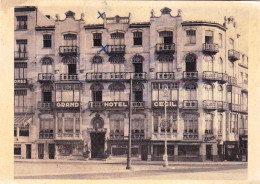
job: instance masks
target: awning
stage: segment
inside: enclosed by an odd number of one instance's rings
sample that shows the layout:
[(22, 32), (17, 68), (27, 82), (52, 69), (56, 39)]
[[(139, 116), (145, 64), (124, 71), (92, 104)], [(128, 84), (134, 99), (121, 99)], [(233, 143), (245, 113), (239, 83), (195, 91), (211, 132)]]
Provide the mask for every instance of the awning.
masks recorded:
[(24, 116), (15, 116), (14, 120), (14, 124), (16, 127), (29, 125), (32, 121), (32, 116), (28, 116), (26, 115)]

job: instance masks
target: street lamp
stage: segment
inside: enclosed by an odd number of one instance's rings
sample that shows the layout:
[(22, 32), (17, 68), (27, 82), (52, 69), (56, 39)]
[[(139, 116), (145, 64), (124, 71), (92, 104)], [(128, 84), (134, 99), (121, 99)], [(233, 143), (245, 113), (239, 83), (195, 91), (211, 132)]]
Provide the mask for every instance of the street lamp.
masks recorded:
[(165, 152), (163, 158), (164, 156), (164, 163), (163, 167), (167, 167), (168, 166), (168, 162), (167, 147), (167, 107), (166, 102), (168, 95), (168, 86), (166, 83), (163, 88), (164, 88), (164, 94), (165, 104), (164, 102), (165, 110), (164, 125), (165, 125), (164, 128), (165, 126), (164, 132), (165, 130)]
[(129, 123), (128, 138), (128, 147), (127, 160), (127, 164), (126, 169), (129, 170), (131, 169), (131, 123), (132, 107), (132, 76), (130, 76), (130, 87), (129, 102)]

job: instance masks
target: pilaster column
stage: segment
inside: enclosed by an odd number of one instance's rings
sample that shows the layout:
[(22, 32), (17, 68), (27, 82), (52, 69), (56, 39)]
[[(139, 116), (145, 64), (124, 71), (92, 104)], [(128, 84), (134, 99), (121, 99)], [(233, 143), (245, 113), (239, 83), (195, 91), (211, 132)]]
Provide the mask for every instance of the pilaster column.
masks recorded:
[(64, 114), (62, 117), (62, 138), (64, 135), (64, 131), (65, 133), (64, 128)]
[(73, 138), (75, 138), (76, 126), (76, 117), (74, 113), (73, 120)]

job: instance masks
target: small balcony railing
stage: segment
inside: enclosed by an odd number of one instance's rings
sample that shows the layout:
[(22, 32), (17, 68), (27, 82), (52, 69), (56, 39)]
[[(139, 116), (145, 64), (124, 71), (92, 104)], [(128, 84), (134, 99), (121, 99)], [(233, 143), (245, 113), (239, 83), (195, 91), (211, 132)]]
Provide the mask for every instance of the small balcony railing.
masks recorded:
[(131, 79), (136, 80), (146, 80), (147, 77), (147, 73), (145, 72), (141, 73), (131, 73)]
[(127, 80), (131, 80), (129, 79), (138, 80), (146, 80), (147, 74), (148, 73), (143, 72), (143, 73), (125, 72), (102, 72), (98, 73), (86, 73), (86, 81), (110, 81)]
[(204, 100), (203, 103), (203, 108), (209, 110), (216, 110), (217, 108), (217, 102), (212, 100)]
[(73, 81), (78, 80), (78, 75), (76, 74), (61, 74), (60, 76), (60, 80), (63, 81)]
[(28, 52), (20, 51), (15, 51), (14, 54), (14, 59), (17, 60), (27, 60), (28, 58)]
[(80, 132), (76, 130), (76, 132), (73, 132), (73, 130), (71, 130), (67, 132), (62, 132), (64, 133), (60, 132), (56, 133), (55, 139), (61, 140), (74, 139), (81, 139), (81, 134)]
[(77, 46), (60, 46), (59, 49), (59, 54), (62, 55), (78, 55), (79, 53), (79, 47)]
[(199, 139), (198, 133), (183, 133), (183, 140), (198, 140), (198, 137)]
[(230, 61), (235, 61), (240, 60), (240, 53), (237, 51), (233, 49), (232, 50), (228, 50), (228, 57)]
[(240, 110), (240, 105), (239, 104), (235, 104), (229, 103), (229, 110), (236, 112), (239, 112)]
[(226, 83), (228, 80), (228, 75), (224, 73), (218, 73), (218, 79), (220, 80), (217, 80), (221, 83)]
[(129, 22), (129, 17), (121, 17), (118, 16), (114, 17), (110, 17), (106, 18), (106, 23), (109, 24), (117, 24), (115, 23), (124, 24), (128, 24)]
[(124, 45), (107, 45), (107, 50), (105, 51), (109, 54), (124, 54), (125, 52), (125, 50), (126, 46)]
[(15, 106), (14, 108), (14, 112), (17, 113), (24, 113), (28, 114), (33, 113), (33, 107), (31, 106)]
[(54, 81), (54, 75), (50, 73), (39, 73), (38, 76), (38, 81), (41, 82), (50, 82)]
[(240, 128), (239, 131), (239, 135), (242, 136), (248, 136), (248, 129), (246, 128)]
[(222, 76), (219, 75), (219, 73), (212, 71), (204, 71), (203, 74), (203, 79), (205, 80), (209, 80), (218, 81), (222, 79)]
[(168, 52), (173, 53), (175, 52), (175, 44), (174, 43), (170, 44), (161, 43), (157, 44), (156, 45), (156, 52), (159, 53), (163, 53), (167, 52), (170, 53)]
[(132, 130), (131, 133), (131, 138), (134, 139), (144, 139), (145, 135), (144, 137), (144, 130), (138, 131), (140, 130), (134, 130), (136, 131)]
[(203, 52), (206, 53), (215, 54), (219, 52), (219, 45), (214, 43), (204, 43), (203, 46)]
[(237, 85), (237, 78), (236, 77), (228, 76), (228, 84), (231, 85)]
[(183, 72), (183, 79), (186, 80), (197, 80), (198, 78), (198, 72), (197, 71), (193, 72), (185, 72), (187, 71)]
[(52, 110), (53, 108), (53, 103), (51, 102), (38, 102), (38, 109), (41, 110)]
[(132, 103), (132, 108), (134, 108), (139, 109), (137, 108), (142, 109), (143, 109), (145, 105), (145, 102), (143, 101), (135, 101), (133, 102)]
[(217, 103), (217, 109), (220, 111), (227, 111), (229, 109), (228, 104), (227, 102), (219, 101)]
[(54, 137), (54, 135), (53, 130), (41, 130), (39, 133), (39, 139), (53, 139)]
[(101, 101), (90, 101), (88, 104), (89, 110), (94, 111), (102, 111), (104, 109), (103, 102)]
[(115, 130), (117, 131), (111, 131), (110, 134), (110, 139), (113, 140), (123, 140), (124, 138), (124, 134), (123, 130), (121, 131)]
[(156, 75), (157, 79), (168, 80), (174, 80), (175, 76), (174, 77), (174, 72), (157, 72)]
[(183, 103), (183, 109), (198, 109), (198, 101), (196, 100), (184, 100)]

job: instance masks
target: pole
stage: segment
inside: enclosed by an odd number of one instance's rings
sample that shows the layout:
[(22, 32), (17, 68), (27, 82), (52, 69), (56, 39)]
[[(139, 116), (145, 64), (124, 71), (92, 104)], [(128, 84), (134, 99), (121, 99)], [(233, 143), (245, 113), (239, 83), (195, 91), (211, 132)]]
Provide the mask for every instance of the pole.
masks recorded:
[(164, 93), (165, 97), (164, 95), (165, 99), (165, 104), (164, 102), (165, 108), (165, 118), (164, 116), (165, 124), (165, 151), (164, 158), (165, 156), (164, 161), (165, 161), (163, 167), (167, 167), (168, 166), (168, 162), (167, 147), (167, 110), (166, 101), (168, 89), (167, 84), (166, 84), (164, 88), (165, 92), (164, 90), (165, 94)]
[(132, 100), (132, 76), (130, 76), (130, 87), (129, 102), (130, 103), (129, 106), (129, 124), (128, 139), (128, 149), (127, 160), (127, 164), (126, 169), (130, 170), (131, 168), (131, 122), (132, 106), (132, 102), (131, 104)]

